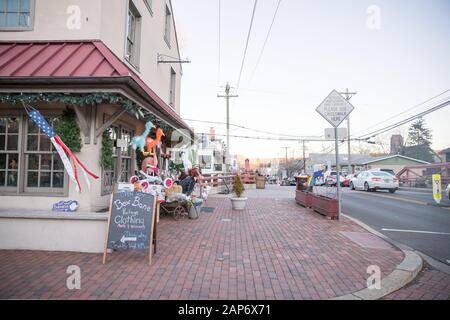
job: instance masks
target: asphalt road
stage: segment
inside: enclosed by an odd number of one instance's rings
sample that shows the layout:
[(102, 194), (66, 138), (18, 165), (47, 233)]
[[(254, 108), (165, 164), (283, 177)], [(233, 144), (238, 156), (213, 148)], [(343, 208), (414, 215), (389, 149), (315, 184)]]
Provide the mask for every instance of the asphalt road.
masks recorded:
[[(435, 206), (431, 193), (425, 193), (405, 191), (398, 191), (394, 194), (382, 191), (374, 192), (354, 191), (344, 188), (342, 195), (342, 212), (363, 222), (379, 232), (396, 241), (410, 247), (444, 263), (450, 266), (450, 207), (445, 208)], [(445, 206), (450, 206), (450, 202), (447, 198), (441, 203)]]

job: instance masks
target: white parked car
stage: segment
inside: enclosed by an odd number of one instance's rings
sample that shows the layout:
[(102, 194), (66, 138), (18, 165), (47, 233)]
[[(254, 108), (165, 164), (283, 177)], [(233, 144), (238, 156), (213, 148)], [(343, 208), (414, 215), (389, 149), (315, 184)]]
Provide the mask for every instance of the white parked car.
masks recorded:
[(450, 184), (448, 184), (446, 188), (445, 193), (450, 200)]
[(399, 187), (399, 183), (397, 178), (386, 172), (380, 171), (364, 171), (359, 173), (357, 177), (352, 179), (349, 187), (353, 190), (357, 189), (358, 190), (372, 191), (379, 190), (389, 190), (390, 193), (394, 193)]

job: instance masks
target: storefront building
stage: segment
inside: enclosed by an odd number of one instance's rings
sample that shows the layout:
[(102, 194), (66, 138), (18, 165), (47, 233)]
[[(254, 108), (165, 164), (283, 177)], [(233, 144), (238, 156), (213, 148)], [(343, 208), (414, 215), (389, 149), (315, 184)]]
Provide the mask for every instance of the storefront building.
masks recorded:
[[(78, 204), (78, 216), (91, 214), (81, 223), (72, 217), (70, 229), (82, 228), (86, 232), (85, 222), (94, 220), (103, 227), (104, 217), (97, 219), (94, 213), (107, 209), (113, 181), (127, 181), (136, 169), (136, 153), (129, 145), (132, 138), (144, 131), (146, 121), (150, 120), (168, 133), (179, 128), (191, 133), (189, 127), (180, 118), (180, 90), (182, 70), (176, 32), (170, 0), (38, 0), (15, 1), (0, 1), (0, 98), (0, 212), (5, 213), (0, 220), (0, 231), (13, 230), (7, 233), (23, 232), (18, 226), (23, 226), (25, 218), (30, 218), (26, 226), (28, 232), (33, 232), (32, 223), (61, 228), (60, 222), (34, 221), (35, 217), (46, 216), (56, 202), (63, 200), (75, 200)], [(27, 116), (24, 105), (33, 107), (41, 113), (52, 126), (57, 126), (65, 109), (74, 110), (76, 122), (81, 132), (81, 149), (76, 156), (100, 179), (91, 181), (90, 189), (82, 181), (80, 194), (76, 191), (49, 139)], [(105, 133), (117, 144), (113, 151), (114, 163), (109, 169), (102, 165), (102, 143)], [(97, 251), (97, 244), (92, 248), (74, 248), (37, 246), (38, 249), (85, 251)], [(29, 248), (25, 245), (4, 244), (8, 235), (3, 233), (2, 246)]]

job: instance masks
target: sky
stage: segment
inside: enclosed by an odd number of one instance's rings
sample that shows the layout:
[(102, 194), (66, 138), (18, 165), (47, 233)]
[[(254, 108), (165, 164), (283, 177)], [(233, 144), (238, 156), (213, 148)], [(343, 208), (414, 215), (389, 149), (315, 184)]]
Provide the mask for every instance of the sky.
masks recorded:
[[(190, 58), (191, 64), (184, 64), (181, 91), (181, 116), (186, 119), (226, 122), (225, 99), (216, 97), (218, 93), (222, 94), (227, 81), (239, 97), (230, 100), (230, 123), (259, 130), (299, 136), (321, 136), (330, 125), (314, 110), (332, 90), (345, 91), (346, 88), (357, 93), (351, 100), (354, 110), (350, 118), (351, 134), (357, 136), (390, 124), (427, 109), (450, 96), (450, 91), (399, 116), (394, 116), (450, 89), (450, 0), (402, 0), (370, 1), (358, 0), (324, 1), (282, 0), (266, 46), (259, 63), (257, 64), (278, 0), (258, 0), (240, 84), (238, 79), (253, 8), (254, 0), (220, 0), (220, 47), (219, 42), (219, 0), (172, 0), (182, 58)], [(231, 137), (230, 152), (253, 158), (266, 158), (284, 156), (285, 147), (289, 147), (289, 156), (301, 157), (301, 143), (294, 141), (253, 140)], [(423, 118), (432, 132), (434, 149), (450, 148), (450, 135), (447, 127), (450, 119), (450, 105)], [(210, 126), (215, 126), (219, 135), (226, 133), (225, 125), (187, 121), (198, 132), (208, 132)], [(335, 143), (325, 142), (307, 142), (306, 147), (307, 153), (328, 150)], [(266, 138), (267, 134), (232, 127), (231, 135), (260, 136)], [(406, 133), (407, 125), (382, 136), (388, 139), (391, 133)], [(341, 150), (346, 153), (346, 143)]]

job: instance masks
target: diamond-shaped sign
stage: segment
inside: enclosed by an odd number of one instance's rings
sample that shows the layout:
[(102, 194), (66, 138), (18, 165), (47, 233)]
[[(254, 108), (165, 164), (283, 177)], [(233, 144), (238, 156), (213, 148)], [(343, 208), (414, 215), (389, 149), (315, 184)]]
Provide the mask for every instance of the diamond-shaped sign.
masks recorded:
[(354, 107), (343, 97), (334, 89), (316, 109), (316, 111), (320, 114), (334, 127), (338, 127), (341, 122), (346, 119), (349, 114), (354, 110)]

